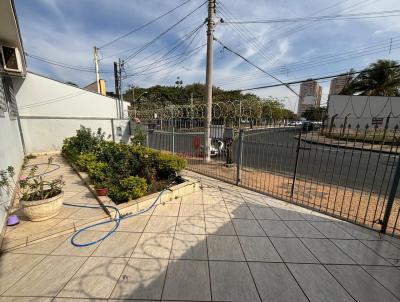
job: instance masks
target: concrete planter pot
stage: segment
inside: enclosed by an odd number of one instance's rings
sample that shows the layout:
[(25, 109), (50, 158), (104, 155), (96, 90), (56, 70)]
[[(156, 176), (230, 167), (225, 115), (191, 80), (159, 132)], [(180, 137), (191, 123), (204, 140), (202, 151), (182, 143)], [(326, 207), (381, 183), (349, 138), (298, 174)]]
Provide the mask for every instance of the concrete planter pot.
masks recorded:
[(20, 202), (23, 208), (24, 214), (32, 221), (41, 221), (49, 219), (55, 216), (60, 212), (63, 202), (63, 191), (61, 193), (53, 197), (46, 199), (34, 201), (27, 201), (21, 200)]

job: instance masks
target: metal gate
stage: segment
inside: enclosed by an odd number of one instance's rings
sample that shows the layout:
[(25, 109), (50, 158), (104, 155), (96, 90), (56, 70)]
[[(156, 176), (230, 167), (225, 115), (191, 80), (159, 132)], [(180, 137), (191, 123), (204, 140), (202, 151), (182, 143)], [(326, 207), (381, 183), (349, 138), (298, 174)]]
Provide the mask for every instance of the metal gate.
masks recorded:
[(356, 223), (393, 235), (400, 235), (400, 193), (397, 189), (400, 176), (400, 136), (397, 119), (388, 117), (383, 125), (373, 125), (361, 120), (355, 126), (342, 119), (341, 125), (336, 125), (337, 117), (326, 118), (323, 123), (306, 123), (290, 126), (286, 120), (276, 119), (255, 104), (238, 102), (228, 102), (213, 104), (213, 124), (211, 128), (212, 140), (211, 161), (206, 162), (204, 153), (205, 117), (205, 105), (174, 106), (130, 112), (131, 116), (145, 133), (143, 143), (149, 147), (182, 155), (188, 162), (187, 169), (213, 177), (333, 216)]

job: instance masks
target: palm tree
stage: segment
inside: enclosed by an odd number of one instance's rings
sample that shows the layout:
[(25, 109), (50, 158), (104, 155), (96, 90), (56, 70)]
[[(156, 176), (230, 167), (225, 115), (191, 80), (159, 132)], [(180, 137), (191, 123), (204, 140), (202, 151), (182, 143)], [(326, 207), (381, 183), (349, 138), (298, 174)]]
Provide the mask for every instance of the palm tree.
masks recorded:
[(352, 95), (352, 94), (374, 96), (400, 96), (400, 70), (399, 63), (393, 60), (379, 60), (375, 63), (372, 63), (369, 67), (365, 69), (347, 85), (342, 90), (341, 94)]

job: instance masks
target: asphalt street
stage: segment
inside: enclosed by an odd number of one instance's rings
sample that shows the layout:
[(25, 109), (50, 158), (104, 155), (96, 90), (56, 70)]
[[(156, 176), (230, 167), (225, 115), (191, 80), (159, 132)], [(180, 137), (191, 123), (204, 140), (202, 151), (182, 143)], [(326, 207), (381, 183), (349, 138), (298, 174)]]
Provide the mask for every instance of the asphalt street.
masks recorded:
[[(363, 190), (367, 194), (371, 192), (382, 194), (387, 194), (390, 189), (398, 156), (365, 150), (356, 150), (324, 145), (312, 144), (301, 141), (297, 162), (297, 178), (306, 179), (314, 182), (345, 186), (349, 189)], [(260, 130), (246, 131), (243, 142), (243, 167), (266, 171), (286, 176), (293, 177), (296, 164), (299, 128), (273, 128)], [(148, 142), (150, 147), (182, 153), (200, 153), (200, 149), (204, 144), (202, 132), (184, 133), (161, 131), (149, 133)], [(237, 139), (233, 145), (233, 150), (235, 162), (237, 157), (238, 144)], [(225, 160), (225, 155), (221, 154), (213, 159)], [(399, 191), (396, 196), (400, 196)]]

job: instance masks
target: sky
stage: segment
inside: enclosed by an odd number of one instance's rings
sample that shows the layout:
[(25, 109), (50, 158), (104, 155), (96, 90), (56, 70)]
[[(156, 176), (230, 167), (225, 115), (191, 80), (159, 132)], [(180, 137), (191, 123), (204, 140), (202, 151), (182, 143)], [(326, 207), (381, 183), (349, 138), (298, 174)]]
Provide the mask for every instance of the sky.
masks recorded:
[[(113, 62), (121, 58), (125, 63), (123, 86), (124, 90), (131, 85), (146, 87), (154, 85), (173, 85), (178, 77), (185, 84), (196, 82), (205, 83), (206, 49), (206, 27), (204, 23), (207, 16), (207, 6), (203, 0), (51, 0), (14, 0), (21, 31), (25, 52), (30, 55), (76, 67), (80, 70), (69, 69), (27, 57), (28, 70), (65, 82), (72, 82), (83, 87), (95, 81), (93, 53), (93, 46), (99, 47), (101, 78), (106, 80), (108, 91), (114, 91)], [(225, 45), (245, 57), (264, 70), (285, 82), (341, 73), (353, 68), (360, 70), (378, 59), (400, 60), (400, 12), (397, 16), (381, 18), (334, 20), (316, 22), (308, 20), (288, 23), (236, 24), (228, 23), (234, 21), (275, 20), (291, 18), (326, 16), (400, 10), (399, 0), (217, 0), (215, 37)], [(214, 61), (213, 84), (224, 89), (245, 89), (274, 84), (278, 82), (214, 42)], [(287, 108), (295, 111), (297, 106), (297, 96), (285, 87), (280, 87), (247, 91), (263, 97), (273, 96), (281, 99)], [(177, 9), (144, 28), (128, 33), (180, 5)], [(322, 104), (326, 103), (329, 90), (329, 80), (322, 80), (323, 93)], [(292, 85), (295, 91), (299, 90), (299, 85)], [(110, 44), (110, 42), (124, 35), (126, 36)]]

